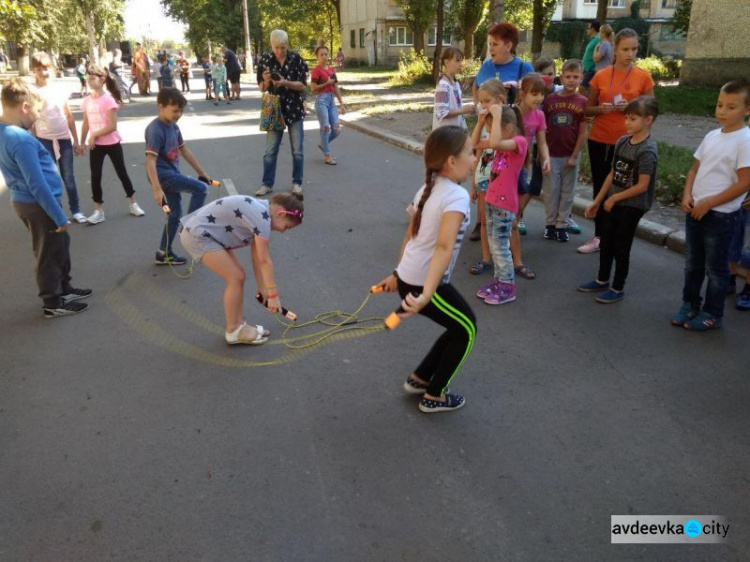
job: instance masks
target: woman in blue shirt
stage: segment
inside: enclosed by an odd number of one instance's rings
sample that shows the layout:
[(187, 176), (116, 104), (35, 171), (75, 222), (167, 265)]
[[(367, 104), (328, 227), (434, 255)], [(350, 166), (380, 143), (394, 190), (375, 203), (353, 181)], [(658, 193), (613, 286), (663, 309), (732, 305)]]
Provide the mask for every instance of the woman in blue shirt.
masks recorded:
[(475, 106), (479, 108), (478, 99), (478, 89), (482, 83), (491, 78), (496, 78), (503, 82), (508, 93), (508, 104), (514, 103), (519, 83), (523, 76), (534, 71), (531, 64), (516, 57), (515, 50), (519, 40), (519, 30), (514, 24), (503, 22), (494, 25), (488, 32), (488, 57), (482, 65), (475, 79), (472, 89), (472, 95)]

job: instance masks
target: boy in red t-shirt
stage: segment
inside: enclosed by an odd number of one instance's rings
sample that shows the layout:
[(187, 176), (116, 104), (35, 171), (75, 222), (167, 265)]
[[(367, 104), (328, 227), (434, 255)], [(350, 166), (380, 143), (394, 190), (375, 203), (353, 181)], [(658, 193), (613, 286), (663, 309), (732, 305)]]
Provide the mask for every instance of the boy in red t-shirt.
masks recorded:
[(579, 60), (571, 59), (564, 64), (561, 75), (563, 87), (561, 91), (549, 94), (544, 100), (543, 107), (547, 123), (547, 141), (549, 149), (551, 168), (549, 186), (544, 192), (546, 218), (544, 239), (568, 242), (568, 221), (573, 203), (574, 191), (580, 160), (580, 152), (586, 140), (587, 128), (585, 117), (587, 98), (577, 92), (582, 79), (582, 66)]

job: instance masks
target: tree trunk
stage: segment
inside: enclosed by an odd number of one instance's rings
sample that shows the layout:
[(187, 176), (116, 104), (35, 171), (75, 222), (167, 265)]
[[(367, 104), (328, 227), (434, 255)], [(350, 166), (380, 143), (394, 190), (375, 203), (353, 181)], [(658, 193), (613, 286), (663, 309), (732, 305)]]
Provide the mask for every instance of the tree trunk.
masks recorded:
[(425, 30), (413, 30), (414, 38), (414, 43), (413, 47), (415, 52), (419, 53), (424, 54), (425, 50), (425, 43), (424, 38)]
[(467, 31), (464, 35), (464, 51), (465, 57), (473, 59), (475, 58), (474, 47), (474, 32)]
[(490, 23), (499, 23), (503, 21), (504, 13), (504, 0), (492, 0), (490, 15)]
[(99, 63), (97, 43), (95, 38), (94, 23), (94, 17), (92, 12), (86, 13), (86, 26), (88, 35), (89, 43), (89, 47), (90, 63), (98, 65)]
[(543, 0), (533, 0), (533, 25), (531, 51), (533, 61), (537, 60), (541, 54), (542, 46), (544, 15), (544, 9)]
[(436, 41), (433, 57), (433, 68), (432, 73), (434, 82), (437, 83), (441, 68), (442, 42), (444, 22), (444, 10), (445, 0), (438, 0), (437, 5), (437, 18)]
[(598, 0), (596, 20), (601, 24), (606, 23), (607, 11), (610, 0)]
[(17, 60), (17, 69), (20, 76), (26, 76), (30, 74), (29, 63), (29, 54), (27, 48), (19, 45), (16, 52)]

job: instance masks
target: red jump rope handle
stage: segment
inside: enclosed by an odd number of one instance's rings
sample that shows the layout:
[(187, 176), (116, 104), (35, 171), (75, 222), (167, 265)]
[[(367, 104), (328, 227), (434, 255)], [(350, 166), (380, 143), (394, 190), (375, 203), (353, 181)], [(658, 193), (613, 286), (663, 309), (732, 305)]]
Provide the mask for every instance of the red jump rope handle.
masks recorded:
[[(296, 314), (281, 306), (281, 313), (284, 317), (293, 322), (297, 321), (298, 317)], [(256, 295), (256, 300), (263, 306), (267, 308), (266, 300), (264, 302), (262, 295), (259, 291)]]

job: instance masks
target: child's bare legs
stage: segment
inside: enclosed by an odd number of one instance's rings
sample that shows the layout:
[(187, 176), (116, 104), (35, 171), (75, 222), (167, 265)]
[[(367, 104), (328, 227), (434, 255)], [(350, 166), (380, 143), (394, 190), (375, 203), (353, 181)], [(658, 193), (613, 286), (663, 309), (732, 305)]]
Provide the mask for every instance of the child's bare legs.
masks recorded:
[[(245, 271), (232, 251), (224, 250), (206, 252), (203, 256), (202, 261), (206, 267), (224, 279), (226, 283), (224, 295), (224, 304), (226, 323), (226, 332), (230, 333), (235, 331), (243, 322), (244, 284), (246, 276)], [(251, 339), (257, 337), (257, 329), (253, 326), (246, 326), (243, 330), (243, 335)]]
[(528, 204), (531, 198), (531, 194), (528, 193), (524, 194), (519, 194), (519, 209), (518, 220), (523, 220), (523, 212), (525, 208)]
[(491, 263), (491, 256), (487, 233), (485, 209), (485, 192), (478, 192), (477, 209), (478, 219), (480, 223), (480, 239), (482, 262)]
[[(534, 272), (524, 264), (522, 257), (520, 235), (518, 228), (518, 222), (522, 216), (523, 212), (531, 197), (529, 194), (523, 194), (519, 196), (519, 212), (518, 217), (514, 221), (510, 241), (510, 248), (513, 260), (513, 265), (518, 274), (527, 279), (534, 279), (536, 276)], [(526, 268), (520, 270), (517, 268)]]

